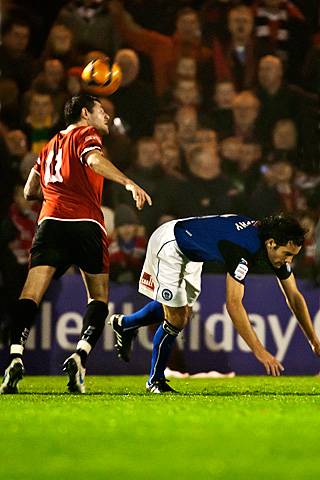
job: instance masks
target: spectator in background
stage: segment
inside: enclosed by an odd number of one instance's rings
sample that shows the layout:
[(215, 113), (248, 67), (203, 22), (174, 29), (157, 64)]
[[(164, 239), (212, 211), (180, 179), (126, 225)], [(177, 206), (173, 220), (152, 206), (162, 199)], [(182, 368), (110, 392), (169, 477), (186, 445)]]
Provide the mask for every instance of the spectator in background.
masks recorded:
[(315, 278), (317, 274), (316, 270), (317, 266), (316, 257), (316, 222), (312, 215), (308, 212), (305, 212), (299, 220), (301, 225), (307, 232), (305, 236), (304, 247), (301, 253), (295, 260), (294, 265), (295, 271), (299, 277)]
[(199, 145), (210, 147), (214, 149), (217, 149), (217, 137), (216, 133), (213, 129), (205, 128), (198, 128), (195, 135), (195, 143)]
[(258, 82), (257, 95), (261, 103), (261, 114), (260, 123), (265, 142), (269, 143), (271, 137), (271, 133), (275, 122), (281, 118), (291, 118), (295, 119), (298, 115), (299, 107), (291, 92), (283, 82), (283, 64), (280, 58), (271, 55), (267, 55), (260, 59), (258, 70)]
[(183, 106), (178, 109), (176, 113), (175, 117), (177, 128), (177, 137), (179, 145), (183, 153), (186, 154), (189, 149), (194, 144), (196, 132), (198, 128), (198, 113), (195, 107), (189, 106)]
[(198, 13), (194, 10), (190, 8), (184, 8), (178, 11), (177, 15), (175, 32), (172, 36), (164, 35), (158, 32), (144, 28), (137, 24), (124, 8), (118, 0), (111, 0), (109, 6), (116, 24), (124, 41), (137, 51), (148, 56), (152, 63), (155, 92), (157, 96), (162, 96), (170, 86), (174, 79), (177, 63), (181, 57), (187, 56), (194, 58), (199, 62), (209, 62), (211, 59), (211, 50), (203, 45), (201, 37), (201, 28)]
[(239, 153), (242, 145), (242, 140), (237, 137), (227, 137), (218, 144), (219, 152), (220, 157), (222, 161), (222, 165), (226, 164), (225, 165), (226, 172), (230, 171), (229, 170), (229, 163), (231, 168), (237, 162), (239, 157)]
[[(16, 173), (12, 165), (10, 153), (6, 143), (4, 139), (4, 135), (1, 135), (0, 138), (0, 223), (7, 215), (8, 209), (12, 200), (13, 191), (15, 183), (17, 182)], [(3, 243), (3, 241), (0, 237), (0, 243)], [(0, 236), (2, 236), (2, 232), (0, 230)], [(1, 254), (1, 247), (0, 252)]]
[(300, 89), (294, 86), (286, 84), (283, 79), (283, 65), (281, 59), (272, 55), (268, 55), (260, 59), (258, 70), (258, 76), (259, 84), (256, 92), (261, 104), (259, 123), (259, 127), (261, 135), (264, 140), (265, 145), (271, 144), (272, 132), (276, 121), (285, 118), (289, 118), (294, 121), (297, 126), (299, 126), (298, 137), (300, 141), (299, 152), (301, 151), (301, 163), (305, 168), (312, 159), (317, 157), (317, 146), (315, 143), (317, 125), (316, 114), (316, 98)]
[(4, 138), (7, 149), (7, 156), (11, 171), (14, 176), (15, 182), (18, 183), (20, 178), (20, 167), (23, 157), (27, 154), (28, 150), (28, 144), (26, 134), (22, 130), (17, 129), (13, 130), (9, 130), (4, 134)]
[(182, 170), (182, 164), (180, 150), (178, 145), (172, 143), (166, 142), (161, 143), (161, 154), (160, 163), (163, 170), (166, 176), (171, 176), (175, 178), (181, 178), (179, 179), (186, 178)]
[(76, 65), (80, 65), (81, 63), (79, 52), (77, 52), (74, 43), (74, 34), (72, 30), (63, 24), (56, 23), (52, 27), (49, 32), (45, 47), (43, 53), (42, 58), (43, 60), (52, 58), (60, 60), (66, 70)]
[(281, 212), (292, 214), (296, 214), (306, 209), (306, 201), (300, 189), (295, 186), (293, 181), (294, 169), (292, 165), (286, 161), (278, 161), (273, 164), (268, 166), (264, 165), (262, 169), (263, 177), (252, 194), (249, 203), (249, 215), (259, 219), (266, 215), (272, 215)]
[(255, 82), (257, 55), (254, 42), (253, 32), (254, 20), (252, 10), (244, 4), (231, 8), (228, 14), (228, 30), (230, 35), (228, 40), (222, 42), (219, 38), (214, 38), (212, 44), (214, 63), (214, 70), (218, 81), (227, 79), (232, 80), (237, 90), (239, 91), (253, 87)]
[(0, 222), (0, 243), (1, 247), (0, 262), (0, 273), (3, 282), (2, 295), (3, 293), (2, 307), (6, 325), (1, 327), (9, 330), (12, 319), (14, 304), (19, 295), (26, 278), (28, 269), (29, 255), (39, 210), (39, 203), (25, 200), (22, 185), (17, 184), (14, 189), (13, 198), (6, 218)]
[(51, 137), (54, 134), (58, 131), (60, 126), (59, 121), (59, 116), (55, 109), (51, 95), (45, 91), (30, 91), (29, 103), (25, 120), (22, 126), (22, 130), (26, 133), (30, 147), (30, 151), (38, 154)]
[(138, 56), (133, 49), (119, 49), (115, 56), (114, 61), (118, 63), (122, 72), (122, 78), (120, 87), (112, 96), (112, 101), (115, 107), (116, 112), (116, 116), (120, 117), (127, 133), (133, 140), (145, 136), (152, 136), (156, 112), (156, 100), (152, 89), (150, 85), (139, 78), (140, 65)]
[(260, 179), (261, 159), (262, 153), (260, 144), (244, 142), (238, 139), (234, 139), (234, 152), (228, 150), (232, 144), (233, 138), (230, 137), (223, 141), (220, 150), (223, 155), (222, 166), (222, 170), (225, 174), (232, 182), (239, 195), (237, 198), (237, 208), (236, 213), (243, 214), (247, 213), (248, 204), (248, 200), (252, 192), (255, 188)]
[(2, 77), (10, 79), (15, 81), (20, 91), (23, 92), (29, 88), (32, 78), (35, 72), (35, 61), (32, 55), (29, 53), (28, 48), (31, 33), (30, 26), (27, 21), (21, 18), (14, 18), (14, 17), (7, 20), (2, 27), (2, 43), (0, 46), (0, 60)]
[(204, 113), (202, 123), (206, 126), (216, 131), (220, 137), (224, 137), (232, 128), (233, 119), (232, 108), (236, 93), (234, 83), (228, 80), (222, 80), (214, 84), (214, 86), (212, 98)]
[(114, 215), (114, 224), (115, 228), (112, 237), (109, 248), (110, 268), (110, 279), (119, 283), (130, 282), (136, 282), (139, 278), (145, 255), (147, 242), (143, 228), (139, 223), (138, 217), (134, 209), (125, 204), (120, 204), (115, 208)]
[(108, 56), (113, 57), (119, 46), (119, 40), (111, 17), (103, 0), (71, 0), (61, 9), (57, 16), (56, 23), (63, 24), (67, 26), (73, 33), (74, 37), (74, 43), (77, 50), (81, 53), (94, 49), (105, 51)]
[(171, 181), (165, 184), (162, 193), (163, 195), (159, 201), (162, 215), (166, 215), (166, 219), (183, 217), (209, 215), (216, 214), (229, 213), (233, 211), (233, 184), (221, 173), (221, 163), (218, 155), (216, 149), (198, 145), (190, 149), (187, 159), (188, 171), (184, 180)]
[(238, 0), (206, 0), (203, 4), (200, 11), (200, 15), (203, 33), (204, 40), (206, 45), (211, 45), (214, 38), (218, 39), (223, 42), (227, 41), (228, 37), (227, 27), (228, 19), (228, 14), (231, 8), (239, 3), (244, 3)]
[(185, 57), (180, 57), (176, 65), (176, 79), (182, 79), (195, 80), (197, 77), (197, 66), (196, 59), (192, 57), (183, 56)]
[(243, 141), (248, 141), (260, 143), (260, 134), (258, 129), (257, 120), (259, 114), (260, 102), (253, 92), (249, 91), (241, 91), (235, 98), (232, 105), (233, 121), (232, 128), (228, 136), (233, 136), (237, 137)]
[(160, 145), (165, 142), (171, 144), (176, 144), (177, 140), (177, 127), (173, 118), (170, 114), (164, 114), (159, 115), (156, 119), (154, 126), (153, 138), (157, 141)]
[(298, 143), (298, 134), (296, 126), (294, 122), (290, 119), (281, 119), (276, 122), (272, 134), (272, 145), (267, 157), (267, 161), (271, 163), (278, 160), (287, 160), (293, 165), (297, 167), (299, 166), (298, 149), (297, 151)]
[(305, 54), (309, 44), (309, 40), (306, 27), (305, 18), (297, 6), (293, 2), (286, 0), (255, 0), (255, 32), (257, 44), (262, 55), (273, 54), (281, 58), (286, 66), (288, 76), (294, 84), (300, 77), (300, 67), (303, 62)]
[[(130, 175), (133, 181), (139, 181), (142, 188), (146, 188), (152, 196), (154, 205), (157, 205), (157, 199), (159, 192), (162, 188), (162, 182), (164, 174), (160, 163), (161, 153), (159, 144), (151, 137), (141, 137), (136, 144), (136, 152), (133, 164), (125, 171), (126, 175)], [(145, 227), (147, 236), (151, 235), (157, 224), (157, 216), (155, 213), (155, 209), (145, 209), (138, 212), (139, 222)], [(124, 196), (122, 189), (112, 185), (113, 197), (112, 205), (128, 204), (128, 199), (126, 193)]]
[(7, 20), (2, 27), (2, 43), (0, 46), (0, 60), (2, 77), (5, 79), (10, 79), (16, 82), (20, 92), (26, 91), (30, 86), (35, 70), (35, 60), (29, 52), (28, 47), (30, 41), (31, 29), (27, 21), (22, 18), (14, 18), (14, 17)]
[(42, 70), (32, 82), (31, 89), (36, 91), (45, 90), (50, 93), (53, 101), (55, 110), (60, 117), (62, 117), (64, 106), (68, 96), (68, 92), (66, 86), (66, 78), (63, 63), (59, 59), (51, 58), (47, 58), (44, 62)]
[(78, 66), (74, 66), (74, 67), (69, 68), (66, 73), (66, 88), (69, 96), (72, 96), (79, 95), (82, 90), (82, 81), (81, 79), (82, 67)]
[(178, 108), (182, 106), (193, 106), (197, 108), (200, 106), (202, 97), (201, 96), (200, 87), (199, 82), (195, 79), (177, 78), (171, 89), (169, 89), (163, 97), (159, 100), (160, 110), (167, 108), (172, 111), (174, 111)]
[(19, 284), (12, 297), (14, 301), (18, 296), (25, 280), (28, 268), (29, 254), (36, 226), (36, 223), (40, 208), (39, 202), (33, 201), (29, 201), (24, 198), (23, 185), (17, 184), (14, 190), (13, 202), (9, 211), (9, 217), (15, 228), (16, 232), (15, 238), (10, 242), (9, 247), (15, 257), (17, 264), (17, 269), (14, 270), (16, 275), (18, 272), (18, 265), (21, 265), (21, 272), (16, 280)]

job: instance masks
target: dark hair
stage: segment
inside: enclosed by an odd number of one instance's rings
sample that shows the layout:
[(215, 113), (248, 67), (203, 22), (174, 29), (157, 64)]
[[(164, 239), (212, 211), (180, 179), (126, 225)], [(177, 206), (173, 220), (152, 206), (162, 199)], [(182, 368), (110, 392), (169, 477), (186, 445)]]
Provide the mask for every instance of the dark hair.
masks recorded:
[(23, 17), (21, 12), (16, 16), (11, 16), (4, 21), (2, 27), (2, 34), (4, 35), (11, 32), (12, 29), (16, 26), (21, 26), (27, 28), (31, 34), (31, 26), (29, 22), (29, 21), (24, 18)]
[(259, 229), (259, 235), (262, 241), (265, 241), (271, 238), (274, 239), (277, 245), (282, 246), (286, 245), (290, 241), (297, 246), (302, 246), (304, 242), (306, 231), (295, 218), (288, 215), (280, 214), (279, 215), (269, 216), (261, 220), (258, 225)]
[(64, 117), (67, 125), (69, 125), (78, 122), (81, 118), (81, 114), (82, 108), (85, 108), (91, 113), (93, 109), (96, 101), (100, 103), (99, 99), (93, 96), (86, 94), (81, 94), (76, 96), (71, 97), (66, 103), (64, 109)]

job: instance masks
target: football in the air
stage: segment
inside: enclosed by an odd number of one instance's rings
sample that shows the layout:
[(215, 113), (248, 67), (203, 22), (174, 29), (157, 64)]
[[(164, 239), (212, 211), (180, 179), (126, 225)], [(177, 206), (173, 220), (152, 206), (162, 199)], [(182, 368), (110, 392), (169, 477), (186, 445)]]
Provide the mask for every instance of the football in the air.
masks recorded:
[(84, 68), (82, 72), (81, 77), (87, 86), (92, 87), (101, 87), (101, 88), (105, 94), (109, 95), (113, 93), (117, 90), (120, 85), (122, 77), (122, 73), (120, 67), (117, 63), (110, 64), (108, 57), (104, 59), (98, 59), (90, 61)]

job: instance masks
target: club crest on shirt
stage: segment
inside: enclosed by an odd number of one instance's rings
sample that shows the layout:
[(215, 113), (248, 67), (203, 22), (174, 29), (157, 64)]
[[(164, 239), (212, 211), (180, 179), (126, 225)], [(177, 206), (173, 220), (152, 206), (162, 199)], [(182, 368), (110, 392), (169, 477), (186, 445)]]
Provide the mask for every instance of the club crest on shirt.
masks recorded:
[(234, 276), (237, 280), (242, 281), (245, 277), (248, 271), (248, 262), (243, 258), (242, 257), (239, 263), (234, 272)]
[(154, 282), (153, 281), (151, 275), (146, 272), (143, 272), (140, 279), (140, 284), (144, 286), (153, 291), (155, 288)]

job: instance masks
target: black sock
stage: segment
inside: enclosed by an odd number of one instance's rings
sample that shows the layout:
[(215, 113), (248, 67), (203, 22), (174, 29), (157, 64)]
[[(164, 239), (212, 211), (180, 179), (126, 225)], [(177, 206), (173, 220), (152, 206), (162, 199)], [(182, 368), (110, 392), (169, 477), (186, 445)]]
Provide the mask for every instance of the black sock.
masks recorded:
[(14, 353), (15, 354), (10, 354), (10, 363), (13, 359), (17, 358), (20, 358), (22, 361), (22, 354)]
[[(13, 315), (11, 328), (10, 343), (25, 346), (30, 330), (34, 323), (38, 310), (38, 306), (33, 300), (29, 299), (19, 299), (16, 303), (13, 311)], [(19, 354), (14, 354), (15, 356), (19, 356)]]
[(87, 306), (87, 310), (83, 320), (83, 327), (81, 333), (80, 339), (86, 341), (94, 348), (104, 328), (106, 319), (108, 315), (108, 305), (104, 302), (96, 300), (92, 300)]
[(76, 352), (80, 357), (82, 366), (85, 368), (86, 366), (86, 362), (88, 354), (85, 350), (81, 349), (77, 349)]

